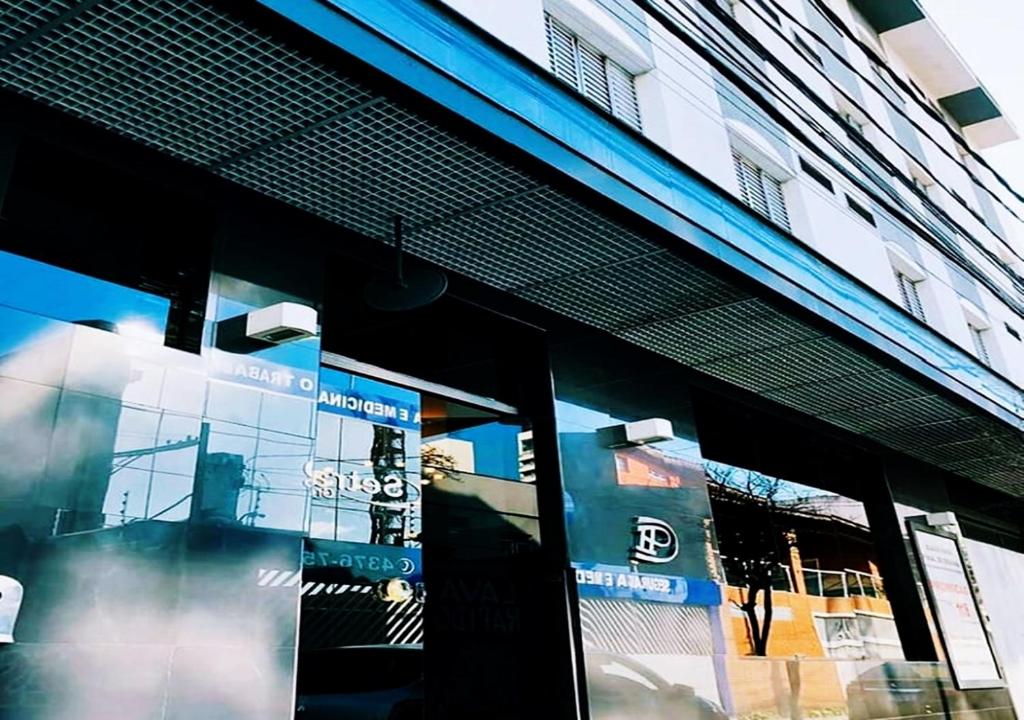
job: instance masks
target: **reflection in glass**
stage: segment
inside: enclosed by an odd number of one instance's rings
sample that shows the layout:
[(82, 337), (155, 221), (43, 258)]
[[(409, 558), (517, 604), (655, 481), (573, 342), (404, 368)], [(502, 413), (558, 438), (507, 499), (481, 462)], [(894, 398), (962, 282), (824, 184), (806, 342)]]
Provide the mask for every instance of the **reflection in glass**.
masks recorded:
[(873, 541), (863, 505), (854, 499), (738, 467), (706, 460), (704, 466), (713, 510), (723, 581), (732, 606), (732, 651), (738, 655), (858, 658), (902, 658), (902, 652), (876, 560)]
[[(0, 286), (0, 308), (21, 310), (34, 315), (72, 323), (89, 321), (95, 326), (102, 323), (123, 337), (159, 344), (163, 343), (170, 303), (166, 298), (91, 277), (6, 252), (0, 251), (0, 276), (5, 280)], [(17, 343), (18, 325), (7, 327), (0, 345), (0, 354), (4, 353), (13, 339)]]

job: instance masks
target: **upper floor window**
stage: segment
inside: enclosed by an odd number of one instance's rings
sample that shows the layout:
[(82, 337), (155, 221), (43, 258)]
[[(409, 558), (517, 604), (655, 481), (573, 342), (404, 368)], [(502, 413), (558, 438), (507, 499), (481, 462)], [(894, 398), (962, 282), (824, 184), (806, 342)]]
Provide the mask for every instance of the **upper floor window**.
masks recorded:
[(991, 365), (991, 359), (988, 348), (986, 344), (986, 330), (975, 325), (969, 322), (968, 326), (975, 352), (976, 357), (985, 365)]
[(790, 224), (782, 187), (782, 182), (768, 174), (760, 167), (733, 149), (733, 157), (739, 188), (740, 199), (747, 205), (785, 229), (790, 230)]
[(926, 322), (927, 320), (924, 309), (917, 286), (920, 281), (915, 281), (899, 270), (894, 268), (894, 274), (900, 294), (902, 304), (905, 309), (921, 321)]
[(640, 129), (641, 121), (634, 76), (621, 66), (590, 45), (549, 14), (545, 14), (550, 66), (555, 76), (571, 85), (579, 92), (634, 128)]

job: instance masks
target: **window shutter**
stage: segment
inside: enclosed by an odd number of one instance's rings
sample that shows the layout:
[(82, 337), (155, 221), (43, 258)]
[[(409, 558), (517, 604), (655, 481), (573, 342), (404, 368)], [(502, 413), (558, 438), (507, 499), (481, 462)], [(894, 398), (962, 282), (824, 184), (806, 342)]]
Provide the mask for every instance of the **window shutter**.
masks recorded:
[(760, 169), (734, 150), (733, 157), (740, 189), (741, 200), (750, 207), (765, 216), (770, 218), (770, 212), (760, 175)]
[(921, 302), (916, 283), (904, 274), (894, 269), (894, 273), (896, 278), (900, 293), (903, 306), (913, 315), (922, 321), (926, 321), (926, 316)]
[(607, 60), (607, 78), (612, 111), (614, 115), (636, 129), (641, 129), (641, 121), (634, 76), (612, 60)]
[(547, 13), (545, 17), (547, 33), (550, 67), (553, 74), (560, 79), (579, 89), (579, 75), (576, 58), (576, 41), (574, 35)]
[(582, 83), (580, 89), (584, 95), (595, 102), (608, 112), (612, 109), (604, 56), (584, 43), (577, 40), (578, 52)]
[(633, 76), (624, 68), (608, 58), (595, 48), (583, 41), (549, 14), (545, 14), (549, 59), (552, 73), (604, 109), (636, 129), (641, 129), (641, 120)]
[(788, 231), (790, 230), (790, 224), (785, 204), (782, 183), (776, 179), (762, 172), (761, 176), (764, 186), (771, 219)]
[(973, 343), (975, 348), (976, 356), (986, 365), (991, 365), (991, 361), (984, 337), (984, 331), (972, 325), (969, 325)]
[(759, 167), (733, 149), (733, 158), (742, 201), (760, 214), (768, 218), (787, 231), (791, 229), (787, 211), (781, 182), (767, 174)]

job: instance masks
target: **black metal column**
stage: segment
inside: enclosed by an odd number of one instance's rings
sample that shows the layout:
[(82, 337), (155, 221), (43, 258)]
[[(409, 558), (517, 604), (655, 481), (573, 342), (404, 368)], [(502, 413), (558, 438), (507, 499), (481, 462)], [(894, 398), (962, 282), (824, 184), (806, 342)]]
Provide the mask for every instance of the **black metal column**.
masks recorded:
[(14, 171), (19, 141), (19, 134), (16, 128), (8, 125), (0, 124), (0, 220), (5, 219), (4, 206), (6, 196)]
[(897, 512), (888, 474), (892, 469), (881, 459), (871, 459), (864, 464), (863, 502), (871, 530), (875, 540), (881, 573), (885, 580), (886, 596), (890, 603), (906, 659), (910, 661), (936, 661), (938, 656), (904, 535), (904, 529)]
[(558, 640), (548, 649), (559, 654), (558, 666), (562, 690), (557, 717), (574, 718), (589, 718), (578, 596), (573, 572), (569, 562), (569, 554), (555, 408), (555, 392), (547, 338), (539, 337), (524, 353), (523, 364), (524, 399), (529, 403), (528, 414), (532, 418), (538, 504), (545, 576), (550, 578), (551, 586), (559, 588), (562, 601), (559, 607), (552, 607), (553, 638)]

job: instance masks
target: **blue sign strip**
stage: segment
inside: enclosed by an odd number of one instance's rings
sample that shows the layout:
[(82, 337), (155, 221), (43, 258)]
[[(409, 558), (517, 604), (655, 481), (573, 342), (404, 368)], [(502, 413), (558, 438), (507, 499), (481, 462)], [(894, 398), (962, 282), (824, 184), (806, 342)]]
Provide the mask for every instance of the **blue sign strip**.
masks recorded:
[(420, 429), (420, 411), (419, 396), (415, 392), (370, 379), (324, 368), (321, 373), (318, 406), (319, 410), (374, 423), (415, 431)]
[(704, 606), (716, 606), (722, 603), (721, 591), (717, 584), (708, 580), (638, 572), (629, 567), (589, 563), (573, 563), (576, 573), (577, 588), (581, 597), (630, 600)]

